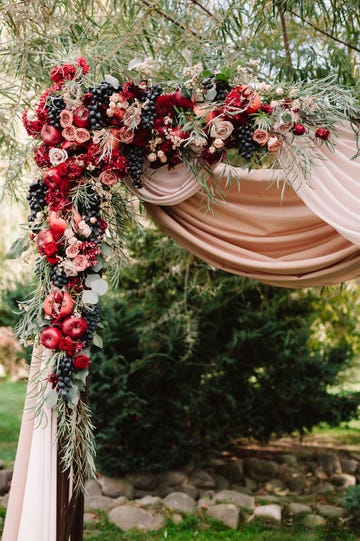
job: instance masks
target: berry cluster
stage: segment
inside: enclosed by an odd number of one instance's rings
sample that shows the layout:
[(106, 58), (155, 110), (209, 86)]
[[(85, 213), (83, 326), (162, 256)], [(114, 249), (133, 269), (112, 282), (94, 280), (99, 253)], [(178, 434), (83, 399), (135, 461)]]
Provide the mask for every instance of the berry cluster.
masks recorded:
[(143, 169), (144, 159), (144, 149), (139, 147), (130, 147), (126, 151), (126, 156), (128, 164), (128, 174), (132, 180), (134, 188), (142, 188), (141, 177)]
[(155, 103), (156, 99), (160, 96), (162, 92), (162, 88), (157, 84), (153, 84), (144, 91), (143, 101), (146, 102), (146, 106), (143, 106), (142, 111), (141, 124), (142, 128), (148, 130), (152, 130), (156, 116), (156, 110)]
[(27, 200), (30, 208), (30, 213), (28, 219), (30, 223), (35, 221), (38, 212), (41, 212), (45, 208), (45, 204), (46, 187), (42, 180), (38, 180), (30, 184), (27, 196)]
[(66, 275), (64, 271), (58, 264), (55, 264), (51, 266), (50, 273), (50, 280), (53, 285), (57, 288), (61, 289), (62, 288), (66, 285), (68, 281), (68, 277)]
[(93, 337), (97, 328), (97, 326), (101, 319), (100, 314), (101, 310), (99, 305), (95, 305), (93, 308), (86, 308), (85, 306), (82, 312), (82, 317), (86, 320), (87, 324), (87, 330), (83, 338), (86, 346), (88, 346), (92, 343)]
[(48, 114), (49, 124), (53, 126), (57, 129), (61, 129), (60, 120), (60, 114), (63, 109), (65, 109), (66, 105), (64, 101), (61, 97), (57, 96), (51, 96), (53, 97), (48, 97), (46, 105)]
[(245, 124), (244, 126), (240, 126), (238, 130), (238, 135), (237, 139), (238, 145), (238, 151), (240, 155), (247, 159), (250, 159), (256, 149), (256, 144), (253, 138), (254, 129), (251, 124)]
[(72, 374), (74, 370), (72, 359), (72, 357), (68, 355), (63, 355), (65, 356), (61, 357), (55, 370), (55, 375), (58, 379), (57, 384), (58, 391), (61, 398), (67, 403), (68, 395), (71, 384), (71, 380)]
[(93, 86), (95, 87), (89, 89), (88, 93), (92, 95), (92, 99), (88, 106), (89, 114), (89, 122), (91, 129), (96, 130), (101, 129), (106, 123), (106, 117), (104, 114), (109, 104), (110, 98), (114, 91), (113, 85), (104, 81), (99, 85)]

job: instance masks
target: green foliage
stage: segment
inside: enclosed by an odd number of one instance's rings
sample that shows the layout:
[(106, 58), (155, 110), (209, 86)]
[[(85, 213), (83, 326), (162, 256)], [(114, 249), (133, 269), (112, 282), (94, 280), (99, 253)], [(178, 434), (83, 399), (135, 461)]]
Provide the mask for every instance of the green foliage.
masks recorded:
[(22, 415), (26, 386), (25, 382), (20, 382), (14, 383), (8, 380), (0, 380), (0, 387), (0, 458), (8, 464), (14, 461), (18, 437)]
[(148, 230), (145, 236), (134, 236), (130, 244), (131, 263), (122, 272), (122, 289), (107, 298), (104, 305), (104, 350), (92, 355), (90, 396), (97, 432), (98, 464), (101, 471), (114, 474), (133, 469), (161, 470), (183, 463), (192, 458), (200, 459), (223, 448), (234, 438), (249, 436), (264, 441), (274, 434), (304, 433), (320, 422), (335, 426), (355, 415), (360, 401), (360, 393), (334, 394), (329, 390), (338, 380), (339, 372), (347, 366), (353, 355), (353, 347), (347, 339), (343, 318), (343, 334), (340, 340), (315, 339), (313, 328), (321, 317), (315, 308), (323, 303), (318, 291), (297, 292), (266, 286), (212, 269), (155, 232)]
[(345, 493), (342, 504), (349, 513), (353, 519), (360, 523), (360, 485), (356, 485), (348, 488)]

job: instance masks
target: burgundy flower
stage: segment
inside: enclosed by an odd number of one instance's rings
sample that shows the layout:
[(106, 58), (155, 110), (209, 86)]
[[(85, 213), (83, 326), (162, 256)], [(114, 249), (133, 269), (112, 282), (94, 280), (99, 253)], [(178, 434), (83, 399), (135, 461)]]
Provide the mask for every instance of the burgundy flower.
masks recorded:
[(77, 63), (80, 67), (83, 75), (85, 75), (90, 71), (90, 67), (87, 63), (85, 59), (83, 57), (79, 57), (77, 60)]
[(323, 140), (327, 140), (329, 138), (330, 134), (329, 130), (326, 129), (322, 127), (320, 127), (316, 130), (315, 135), (315, 136)]
[(302, 124), (296, 123), (293, 128), (294, 133), (297, 135), (302, 135), (306, 132), (306, 128)]
[(65, 336), (59, 339), (58, 349), (67, 353), (71, 355), (74, 351), (74, 344), (72, 339), (68, 336)]
[(90, 359), (87, 355), (81, 354), (77, 355), (76, 355), (73, 360), (73, 366), (77, 369), (79, 370), (88, 368), (88, 367), (90, 363)]
[(33, 156), (34, 160), (38, 167), (43, 168), (52, 166), (51, 165), (49, 157), (49, 152), (48, 154), (49, 149), (45, 144), (41, 144), (39, 147), (35, 148), (33, 152)]
[(60, 66), (55, 66), (51, 69), (50, 74), (50, 79), (54, 82), (62, 82), (65, 80), (69, 80), (73, 79), (76, 73), (76, 67), (72, 64), (64, 64)]
[(260, 110), (270, 115), (271, 114), (273, 110), (270, 104), (265, 103), (260, 106)]

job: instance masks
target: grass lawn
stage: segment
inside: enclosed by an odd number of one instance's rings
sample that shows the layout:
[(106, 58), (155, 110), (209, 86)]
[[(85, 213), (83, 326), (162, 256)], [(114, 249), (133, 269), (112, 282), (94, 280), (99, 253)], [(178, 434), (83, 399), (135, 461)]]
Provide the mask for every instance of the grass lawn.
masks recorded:
[(18, 436), (19, 432), (26, 389), (26, 383), (22, 382), (13, 383), (8, 380), (0, 380), (0, 460), (2, 460), (7, 464), (14, 461), (16, 452)]
[(306, 529), (300, 525), (296, 525), (289, 527), (264, 525), (252, 522), (242, 527), (236, 531), (227, 529), (222, 525), (213, 521), (210, 523), (206, 521), (199, 520), (194, 517), (187, 517), (181, 525), (168, 524), (166, 528), (155, 532), (140, 533), (133, 531), (123, 533), (104, 518), (99, 522), (85, 529), (84, 541), (129, 541), (158, 541), (162, 540), (177, 541), (300, 541), (360, 541), (360, 534), (333, 527), (310, 530)]

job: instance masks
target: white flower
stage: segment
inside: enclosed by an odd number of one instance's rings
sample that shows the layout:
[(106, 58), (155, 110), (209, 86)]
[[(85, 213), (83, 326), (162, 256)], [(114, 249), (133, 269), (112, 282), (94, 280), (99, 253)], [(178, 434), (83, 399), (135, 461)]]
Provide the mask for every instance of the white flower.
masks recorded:
[(224, 141), (222, 139), (218, 138), (213, 141), (213, 146), (217, 149), (219, 149), (223, 147), (224, 145)]
[(66, 276), (70, 277), (73, 276), (77, 276), (78, 273), (76, 269), (75, 265), (72, 261), (68, 260), (64, 260), (60, 265), (60, 267), (62, 267), (66, 275)]
[(193, 152), (197, 153), (195, 154), (200, 154), (207, 143), (207, 139), (198, 135), (192, 137), (189, 141), (189, 146)]
[(90, 236), (91, 232), (91, 230), (87, 223), (83, 220), (81, 220), (78, 224), (78, 229), (80, 233), (86, 237)]
[(147, 158), (149, 162), (155, 162), (157, 160), (157, 156), (156, 153), (152, 152), (153, 153), (148, 154)]
[(281, 87), (277, 87), (275, 91), (276, 95), (281, 96), (284, 94), (284, 89)]
[(68, 154), (66, 150), (65, 149), (57, 148), (51, 148), (49, 151), (49, 157), (50, 163), (54, 166), (56, 166), (64, 162), (68, 159)]
[(160, 151), (162, 150), (158, 151), (157, 155), (160, 160), (161, 163), (165, 163), (167, 162), (167, 158), (166, 154), (162, 151)]

